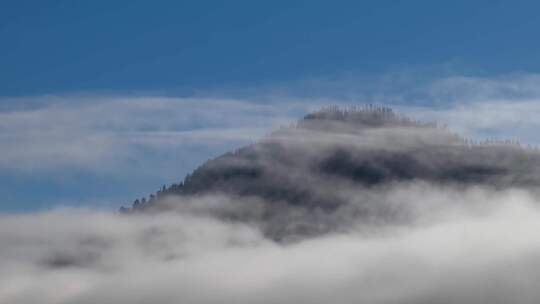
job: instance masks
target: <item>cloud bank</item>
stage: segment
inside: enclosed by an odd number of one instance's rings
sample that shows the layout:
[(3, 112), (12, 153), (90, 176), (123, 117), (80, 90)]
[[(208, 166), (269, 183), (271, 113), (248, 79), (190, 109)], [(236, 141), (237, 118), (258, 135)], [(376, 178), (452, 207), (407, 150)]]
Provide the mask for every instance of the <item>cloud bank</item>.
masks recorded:
[(22, 215), (5, 215), (0, 218), (0, 303), (302, 303), (538, 303), (540, 250), (538, 198), (526, 191), (510, 189), (498, 192), (479, 187), (463, 191), (448, 189), (443, 191), (411, 186), (392, 190), (394, 194), (404, 198), (403, 203), (412, 206), (437, 206), (418, 210), (414, 223), (404, 225), (368, 226), (361, 224), (346, 232), (328, 234), (289, 244), (277, 243), (268, 239), (253, 225), (222, 220), (215, 216), (216, 209), (233, 208), (237, 201), (223, 197), (203, 197), (193, 204), (185, 204), (183, 211), (150, 215), (125, 216), (79, 209), (60, 209), (42, 213)]
[[(360, 120), (308, 119), (299, 122), (299, 127), (278, 130), (260, 143), (210, 162), (184, 182), (184, 187), (191, 187), (187, 194), (166, 196), (155, 203), (159, 208), (119, 214), (80, 209), (57, 209), (46, 212), (0, 216), (0, 303), (362, 303), (537, 303), (540, 299), (537, 293), (540, 282), (537, 274), (540, 263), (540, 239), (536, 232), (540, 226), (540, 199), (537, 172), (538, 151), (503, 145), (471, 146), (446, 130), (401, 120), (380, 109), (351, 113)], [(373, 114), (388, 116), (390, 125), (371, 120)], [(341, 111), (313, 113), (343, 115)], [(498, 165), (502, 170), (486, 170)], [(260, 171), (252, 171), (254, 164)]]

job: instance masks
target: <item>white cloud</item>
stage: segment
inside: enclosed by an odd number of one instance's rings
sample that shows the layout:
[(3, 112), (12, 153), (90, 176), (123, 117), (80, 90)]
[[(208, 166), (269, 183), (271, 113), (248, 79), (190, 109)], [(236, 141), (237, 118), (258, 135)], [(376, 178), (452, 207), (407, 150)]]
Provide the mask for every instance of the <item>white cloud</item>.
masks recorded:
[[(0, 113), (0, 143), (2, 150), (1, 167), (19, 170), (45, 170), (60, 166), (71, 166), (95, 169), (121, 163), (127, 159), (134, 158), (145, 159), (139, 150), (143, 148), (147, 152), (163, 153), (173, 155), (178, 152), (178, 148), (187, 145), (217, 145), (231, 143), (238, 144), (256, 140), (273, 127), (290, 119), (291, 112), (298, 111), (299, 105), (266, 105), (245, 101), (195, 98), (135, 97), (128, 98), (116, 97), (82, 97), (37, 97), (32, 101), (40, 105), (36, 108), (6, 110)], [(17, 103), (15, 98), (9, 103)]]
[[(198, 209), (194, 213), (185, 208), (181, 214), (172, 213), (142, 216), (121, 216), (88, 210), (56, 210), (43, 213), (0, 216), (0, 303), (7, 303), (256, 303), (535, 303), (539, 301), (537, 273), (540, 251), (538, 200), (525, 191), (507, 191), (494, 195), (479, 189), (471, 192), (438, 192), (439, 199), (450, 203), (458, 200), (460, 212), (441, 212), (437, 220), (407, 227), (396, 227), (379, 231), (372, 229), (320, 236), (300, 242), (285, 245), (275, 243), (263, 237), (256, 228), (245, 224), (220, 221)], [(420, 205), (429, 205), (434, 197), (425, 198), (425, 193), (412, 191), (406, 197)], [(469, 204), (492, 206), (480, 212), (466, 208)], [(235, 201), (216, 201), (224, 206)], [(440, 207), (457, 210), (449, 204)]]
[[(257, 216), (261, 202), (247, 201), (237, 205), (234, 198), (213, 197), (193, 198), (168, 214), (120, 216), (94, 210), (58, 209), (47, 212), (0, 216), (0, 303), (344, 303), (538, 303), (538, 271), (540, 252), (538, 197), (525, 190), (494, 191), (478, 187), (460, 191), (424, 185), (387, 189), (384, 194), (368, 192), (339, 193), (354, 202), (354, 195), (398, 205), (418, 218), (409, 226), (398, 224), (375, 228), (359, 222), (346, 232), (323, 235), (285, 245), (276, 243), (265, 237), (253, 223), (219, 220), (216, 215), (246, 211), (249, 216)], [(198, 153), (193, 147), (255, 140), (276, 125), (296, 118), (315, 105), (306, 99), (289, 99), (282, 103), (260, 104), (252, 101), (192, 98), (137, 97), (133, 98), (78, 97), (74, 104), (69, 97), (47, 98), (34, 108), (4, 109), (0, 114), (1, 168), (35, 171), (64, 166), (118, 170), (134, 159), (145, 161), (149, 150), (161, 162), (164, 154), (184, 152), (186, 157)], [(398, 107), (414, 116), (427, 120), (437, 119), (470, 136), (518, 137), (532, 143), (540, 142), (535, 132), (540, 106), (531, 88), (525, 97), (501, 93), (500, 82), (483, 79), (444, 79), (424, 92), (446, 99), (443, 86), (479, 86), (484, 93), (449, 97), (453, 101), (443, 107)], [(514, 84), (509, 87), (519, 91), (535, 82), (528, 78), (523, 85)], [(327, 99), (324, 103), (350, 103), (339, 99)]]
[[(321, 105), (377, 102), (394, 105), (398, 110), (423, 120), (436, 120), (449, 125), (452, 129), (478, 139), (488, 136), (511, 138), (520, 138), (522, 142), (535, 144), (540, 143), (540, 139), (534, 130), (540, 127), (537, 118), (540, 113), (540, 76), (533, 74), (519, 74), (496, 77), (479, 77), (451, 76), (439, 78), (419, 78), (418, 73), (403, 72), (390, 74), (371, 79), (334, 79), (330, 81), (320, 80), (291, 85), (293, 89), (263, 89), (261, 93), (251, 92), (254, 98), (236, 98), (202, 97), (184, 98), (143, 96), (125, 97), (119, 96), (113, 97), (85, 95), (8, 98), (0, 99), (3, 109), (0, 113), (0, 144), (2, 148), (1, 168), (31, 171), (67, 166), (97, 170), (101, 167), (125, 168), (123, 163), (133, 159), (144, 160), (148, 155), (141, 154), (141, 149), (158, 157), (180, 155), (185, 151), (201, 147), (229, 147), (257, 140), (277, 126), (287, 124), (301, 117), (304, 113)], [(309, 94), (312, 85), (317, 93), (320, 87), (328, 87), (333, 93), (325, 91), (318, 97)], [(307, 94), (298, 96), (295, 86)]]
[(398, 106), (397, 108), (411, 116), (424, 121), (435, 121), (446, 124), (453, 130), (462, 135), (473, 138), (477, 140), (484, 140), (489, 138), (519, 140), (525, 144), (529, 144), (536, 145), (540, 144), (540, 136), (537, 131), (540, 127), (540, 122), (537, 117), (540, 117), (540, 99), (532, 99), (530, 100), (502, 100), (472, 101), (453, 104), (445, 108), (413, 107), (404, 107)]

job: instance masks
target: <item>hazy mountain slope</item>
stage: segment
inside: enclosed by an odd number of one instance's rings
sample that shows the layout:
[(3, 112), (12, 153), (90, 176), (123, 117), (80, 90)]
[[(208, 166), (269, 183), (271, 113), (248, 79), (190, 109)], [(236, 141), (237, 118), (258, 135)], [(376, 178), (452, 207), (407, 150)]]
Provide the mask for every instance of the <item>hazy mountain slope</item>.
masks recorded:
[(403, 224), (412, 220), (411, 206), (399, 203), (399, 198), (385, 198), (385, 193), (394, 193), (397, 188), (428, 183), (440, 187), (463, 188), (479, 186), (501, 189), (516, 187), (536, 188), (539, 184), (540, 155), (536, 150), (523, 148), (515, 142), (493, 140), (474, 144), (445, 129), (432, 124), (416, 122), (395, 113), (390, 108), (367, 106), (368, 107), (343, 109), (330, 107), (307, 115), (293, 126), (279, 129), (257, 143), (220, 156), (207, 162), (198, 168), (182, 182), (161, 190), (147, 200), (136, 201), (131, 209), (121, 209), (128, 212), (133, 211), (184, 210), (190, 196), (227, 196), (234, 207), (226, 206), (227, 210), (220, 210), (220, 206), (213, 207), (220, 216), (231, 219), (254, 222), (269, 236), (278, 239), (300, 237), (346, 229), (353, 221), (357, 226), (359, 217), (365, 223), (379, 223)]

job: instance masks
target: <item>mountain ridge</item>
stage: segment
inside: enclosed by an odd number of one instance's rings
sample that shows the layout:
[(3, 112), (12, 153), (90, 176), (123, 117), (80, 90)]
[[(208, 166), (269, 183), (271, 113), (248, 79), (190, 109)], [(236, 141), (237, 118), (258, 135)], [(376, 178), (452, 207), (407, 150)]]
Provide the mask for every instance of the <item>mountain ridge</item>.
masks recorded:
[[(459, 136), (444, 126), (417, 121), (396, 113), (390, 107), (368, 105), (360, 107), (341, 108), (334, 106), (324, 108), (306, 115), (294, 125), (280, 128), (258, 142), (221, 155), (202, 164), (181, 182), (168, 187), (164, 186), (154, 195), (134, 202), (131, 208), (121, 207), (121, 213), (151, 212), (174, 209), (179, 202), (171, 203), (171, 198), (186, 198), (190, 196), (225, 195), (237, 200), (254, 199), (262, 202), (263, 215), (256, 220), (264, 222), (276, 217), (287, 217), (279, 220), (286, 226), (296, 221), (283, 212), (320, 212), (333, 215), (345, 206), (350, 207), (350, 197), (344, 197), (339, 191), (355, 191), (360, 198), (370, 191), (378, 191), (390, 185), (424, 182), (447, 187), (468, 187), (477, 185), (501, 189), (513, 187), (527, 187), (540, 185), (538, 170), (540, 166), (540, 154), (534, 149), (526, 149), (515, 141), (497, 141), (493, 140), (477, 143)], [(368, 199), (357, 203), (353, 209), (381, 209), (365, 216), (387, 216), (384, 205), (373, 207)], [(303, 232), (307, 235), (333, 229), (326, 227), (320, 228), (316, 222), (315, 232)], [(274, 238), (280, 239), (287, 235), (288, 231), (274, 232)]]

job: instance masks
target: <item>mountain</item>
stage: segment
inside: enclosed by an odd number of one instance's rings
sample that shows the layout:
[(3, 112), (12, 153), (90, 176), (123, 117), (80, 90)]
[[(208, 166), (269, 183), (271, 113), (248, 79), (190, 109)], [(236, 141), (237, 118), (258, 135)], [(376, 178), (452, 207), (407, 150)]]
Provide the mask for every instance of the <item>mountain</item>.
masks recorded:
[(162, 189), (147, 199), (136, 200), (131, 208), (120, 208), (123, 213), (156, 212), (167, 210), (181, 210), (190, 204), (190, 197), (211, 197), (215, 200), (228, 200), (227, 208), (214, 205), (214, 212), (227, 219), (252, 222), (260, 227), (265, 234), (276, 240), (286, 240), (348, 229), (352, 218), (366, 222), (405, 223), (411, 219), (410, 213), (394, 201), (390, 202), (377, 195), (395, 187), (428, 184), (438, 187), (467, 188), (478, 186), (502, 189), (525, 187), (530, 189), (540, 185), (540, 154), (536, 149), (524, 148), (516, 141), (488, 140), (477, 143), (464, 138), (437, 124), (414, 121), (386, 107), (369, 105), (360, 107), (341, 108), (333, 106), (308, 114), (293, 125), (280, 128), (256, 143), (222, 155), (206, 162), (191, 173), (181, 182)]

